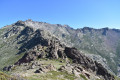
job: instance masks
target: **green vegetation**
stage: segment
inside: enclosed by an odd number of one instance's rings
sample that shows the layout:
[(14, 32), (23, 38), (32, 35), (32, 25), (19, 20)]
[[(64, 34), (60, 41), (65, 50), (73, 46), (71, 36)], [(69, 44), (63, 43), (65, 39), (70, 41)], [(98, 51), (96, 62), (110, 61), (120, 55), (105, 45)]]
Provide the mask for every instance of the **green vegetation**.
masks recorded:
[[(6, 66), (11, 65), (18, 61), (24, 54), (24, 53), (17, 55), (16, 54), (18, 51), (14, 49), (9, 48), (4, 50), (4, 54), (1, 54), (0, 59), (1, 57), (0, 63), (1, 69)], [(3, 56), (4, 56), (4, 57), (3, 58)]]
[(119, 59), (120, 56), (120, 40), (117, 45), (116, 54)]
[(1, 28), (0, 31), (0, 35), (8, 28), (3, 27), (5, 28)]
[(102, 79), (95, 79), (98, 80), (104, 80)]
[[(0, 41), (0, 69), (1, 71), (3, 67), (14, 64), (14, 63), (20, 59), (24, 54), (24, 53), (17, 55), (18, 51), (19, 52), (18, 48), (15, 47), (20, 47), (21, 44), (17, 44), (17, 42), (14, 42), (17, 36), (15, 36), (17, 35), (13, 36), (4, 40), (1, 38)], [(7, 40), (7, 41), (6, 42), (6, 40)], [(4, 57), (3, 58), (3, 56), (4, 56)]]
[(64, 61), (60, 62), (62, 60), (56, 59), (39, 59), (41, 64), (44, 64), (46, 66), (50, 64), (54, 65), (54, 67), (58, 69), (62, 66), (66, 64)]
[(120, 80), (120, 78), (116, 76), (114, 76), (115, 78), (115, 80)]
[(0, 44), (0, 48), (4, 47), (5, 45), (5, 43), (1, 43), (3, 44)]
[(89, 80), (84, 76), (86, 75), (80, 74), (81, 75), (79, 76), (85, 80)]
[(11, 79), (9, 78), (11, 77), (6, 74), (0, 71), (0, 80), (6, 80)]
[(49, 72), (44, 74), (39, 75), (35, 75), (31, 77), (27, 78), (30, 80), (67, 80), (65, 79), (70, 80), (75, 80), (76, 79), (75, 75), (71, 74), (69, 74), (66, 72), (52, 71)]
[[(115, 53), (113, 51), (106, 49), (108, 48), (104, 46), (105, 44), (102, 36), (100, 36), (102, 35), (98, 33), (96, 34), (92, 33), (94, 34), (87, 33), (84, 35), (83, 36), (81, 39), (81, 43), (76, 43), (75, 47), (84, 52), (90, 54), (94, 54), (99, 55), (104, 58), (106, 59), (107, 63), (107, 64), (114, 73), (117, 74), (117, 66), (118, 58), (114, 57), (112, 58), (115, 62), (116, 63), (112, 62), (109, 52), (110, 53)], [(117, 53), (119, 54), (120, 52), (120, 48), (119, 50), (120, 46), (120, 44), (117, 49)]]
[[(106, 60), (107, 60), (107, 64), (114, 73), (117, 74), (117, 67), (116, 63), (112, 62), (109, 56), (105, 56)], [(116, 62), (118, 61), (116, 60), (115, 60)], [(111, 64), (112, 64), (112, 65), (111, 66)]]

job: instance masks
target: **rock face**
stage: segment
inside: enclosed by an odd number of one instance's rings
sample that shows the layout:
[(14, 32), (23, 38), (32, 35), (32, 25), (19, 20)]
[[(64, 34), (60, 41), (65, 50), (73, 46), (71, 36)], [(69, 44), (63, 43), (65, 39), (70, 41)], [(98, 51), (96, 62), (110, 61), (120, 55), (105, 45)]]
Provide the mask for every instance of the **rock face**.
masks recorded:
[(74, 61), (72, 62), (78, 63), (82, 65), (88, 69), (90, 68), (91, 70), (95, 71), (96, 69), (95, 64), (93, 60), (80, 53), (76, 48), (71, 48), (67, 47), (65, 48), (65, 52), (68, 58), (69, 57), (70, 58)]
[(11, 65), (7, 67), (5, 67), (4, 66), (3, 71), (11, 71), (11, 70), (14, 66), (15, 65)]
[[(49, 58), (51, 58), (58, 59), (59, 57), (63, 59), (67, 58), (66, 57), (65, 53), (64, 55), (64, 50), (65, 46), (66, 45), (62, 44), (61, 43), (57, 38), (52, 36), (48, 33), (42, 30), (35, 30), (30, 27), (25, 27), (25, 30), (24, 28), (22, 32), (21, 30), (21, 34), (19, 34), (17, 38), (19, 39), (20, 38), (24, 36), (26, 37), (22, 40), (18, 42), (18, 44), (22, 43), (20, 42), (25, 43), (18, 49), (21, 50), (17, 53), (20, 54), (24, 52), (25, 52), (25, 55), (15, 64), (19, 64), (24, 62), (25, 63), (32, 61), (38, 58), (46, 58), (44, 57)], [(29, 36), (31, 36), (33, 37), (29, 39)]]
[(95, 63), (97, 68), (96, 72), (99, 76), (100, 75), (104, 76), (105, 80), (114, 80), (114, 76), (109, 73), (108, 72), (99, 62), (98, 64), (95, 60)]
[(101, 64), (95, 61), (95, 62), (91, 59), (80, 53), (77, 49), (73, 48), (66, 47), (65, 49), (65, 53), (67, 56), (67, 57), (71, 58), (74, 62), (80, 64), (85, 67), (85, 68), (89, 70), (89, 69), (92, 70), (92, 71), (97, 73), (97, 75), (102, 75), (105, 79), (106, 80), (114, 80), (114, 76), (109, 73), (108, 72)]
[(51, 64), (43, 67), (40, 67), (39, 69), (34, 72), (36, 73), (45, 73), (51, 71), (56, 71), (56, 68)]
[(28, 52), (16, 63), (15, 64), (28, 63), (35, 60), (39, 58), (43, 58), (44, 54), (44, 52), (40, 51), (38, 52), (34, 51), (30, 51)]

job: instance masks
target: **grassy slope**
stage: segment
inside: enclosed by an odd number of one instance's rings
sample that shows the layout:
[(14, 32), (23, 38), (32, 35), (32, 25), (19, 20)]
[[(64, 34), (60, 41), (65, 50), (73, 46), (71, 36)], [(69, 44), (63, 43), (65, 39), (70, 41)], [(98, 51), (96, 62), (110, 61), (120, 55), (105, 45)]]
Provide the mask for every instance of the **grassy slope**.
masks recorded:
[(21, 46), (21, 44), (17, 44), (17, 40), (16, 42), (15, 40), (18, 34), (16, 34), (12, 36), (11, 36), (8, 38), (4, 39), (4, 35), (8, 29), (8, 28), (5, 27), (5, 28), (0, 29), (0, 69), (1, 69), (5, 66), (7, 66), (13, 64), (20, 58), (22, 58), (20, 57), (24, 54), (17, 55), (15, 54), (19, 52), (18, 48), (16, 48)]
[[(65, 71), (58, 71), (58, 70), (61, 66), (65, 65), (67, 64), (63, 61), (62, 63), (61, 60), (61, 59), (56, 60), (54, 59), (50, 60), (52, 59), (39, 59), (38, 62), (44, 65), (41, 66), (46, 66), (50, 64), (54, 65), (54, 66), (57, 70), (57, 71), (50, 71), (46, 73), (34, 73), (34, 72), (37, 68), (26, 70), (24, 68), (24, 72), (23, 70), (24, 66), (20, 65), (22, 66), (15, 67), (17, 68), (15, 69), (10, 73), (16, 73), (17, 74), (18, 73), (23, 77), (29, 80), (76, 80), (74, 79), (81, 80), (89, 80), (86, 78), (87, 77), (81, 74), (78, 79), (78, 77), (77, 77), (73, 74), (71, 74)], [(29, 66), (31, 64), (30, 62)], [(96, 79), (94, 78), (93, 78), (94, 80)]]
[[(0, 80), (9, 80), (11, 77), (8, 75), (0, 71)], [(14, 80), (14, 79), (13, 78), (13, 80)]]
[[(82, 38), (80, 38), (81, 42), (77, 41), (80, 39), (76, 38), (71, 37), (65, 39), (70, 39), (71, 38), (71, 42), (75, 44), (73, 45), (80, 50), (84, 51), (86, 53), (92, 54), (96, 54), (101, 56), (107, 60), (107, 65), (112, 69), (114, 73), (117, 73), (117, 65), (115, 64), (117, 64), (117, 60), (118, 60), (115, 56), (113, 59), (116, 63), (113, 62), (112, 61), (110, 58), (110, 55), (107, 53), (113, 53), (113, 51), (112, 51), (107, 48), (106, 48), (104, 44), (105, 44), (104, 41), (104, 35), (103, 37), (100, 33), (96, 33), (90, 34), (91, 33), (86, 33), (85, 36), (84, 34)], [(116, 50), (119, 52), (119, 49)], [(111, 64), (113, 65), (110, 65)]]
[(27, 78), (30, 80), (75, 80), (76, 79), (75, 75), (71, 74), (69, 74), (66, 72), (52, 71), (49, 72), (44, 74), (43, 74), (39, 76), (37, 75), (32, 75), (34, 76)]

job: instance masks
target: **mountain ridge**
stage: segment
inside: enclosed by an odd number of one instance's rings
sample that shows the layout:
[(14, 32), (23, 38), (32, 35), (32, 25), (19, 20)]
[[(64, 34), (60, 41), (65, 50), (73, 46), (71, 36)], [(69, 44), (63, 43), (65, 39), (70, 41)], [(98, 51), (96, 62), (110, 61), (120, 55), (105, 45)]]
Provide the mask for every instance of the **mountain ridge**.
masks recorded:
[[(15, 64), (16, 65), (11, 65), (7, 67), (4, 67), (3, 70), (6, 71), (12, 71), (17, 70), (14, 68), (17, 68), (19, 66), (24, 65), (28, 63), (28, 64), (33, 61), (37, 61), (35, 60), (44, 58), (53, 59), (57, 59), (61, 58), (63, 60), (67, 60), (65, 59), (70, 58), (73, 62), (74, 63), (78, 63), (73, 65), (75, 66), (72, 67), (78, 66), (76, 65), (79, 64), (83, 67), (83, 69), (89, 72), (90, 71), (96, 73), (99, 77), (99, 75), (104, 76), (102, 77), (106, 79), (104, 80), (114, 80), (114, 77), (110, 74), (107, 72), (107, 70), (102, 67), (103, 66), (96, 62), (94, 62), (90, 59), (83, 55), (84, 54), (79, 53), (76, 48), (73, 48), (65, 47), (65, 45), (61, 44), (59, 40), (56, 38), (51, 36), (50, 34), (38, 29), (37, 30), (33, 30), (33, 29), (27, 26), (27, 27), (24, 28), (17, 37), (18, 40), (22, 37), (22, 36), (29, 37), (29, 36), (33, 38), (28, 39), (24, 38), (23, 40), (20, 40), (23, 44), (19, 49), (20, 49), (20, 53), (16, 55), (22, 54), (21, 53), (25, 52), (24, 56), (18, 60)], [(88, 75), (88, 78), (90, 78), (91, 74), (87, 73), (84, 73)], [(75, 72), (73, 73), (77, 75), (81, 73), (79, 72)], [(18, 32), (17, 30), (19, 29), (16, 29), (14, 33)], [(35, 73), (40, 73), (37, 71), (39, 70), (35, 71)], [(10, 37), (8, 36), (4, 36), (8, 38)], [(60, 70), (65, 70), (61, 68), (60, 68)], [(24, 43), (25, 40), (28, 41)], [(104, 73), (100, 72), (103, 71)], [(25, 65), (24, 68), (26, 67)], [(100, 69), (101, 71), (98, 70)], [(9, 32), (8, 34), (10, 34)], [(18, 41), (18, 43), (20, 42)], [(68, 66), (64, 66), (66, 67)], [(67, 69), (69, 68), (65, 68)], [(28, 68), (27, 70), (29, 70)], [(102, 78), (101, 76), (100, 78)], [(24, 50), (25, 49), (27, 50)]]
[[(86, 27), (82, 29), (74, 29), (67, 25), (61, 26), (63, 25), (57, 24), (51, 24), (44, 22), (38, 22), (30, 20), (26, 20), (28, 21), (18, 21), (15, 23), (11, 25), (9, 25), (0, 29), (0, 34), (1, 32), (0, 38), (1, 40), (0, 45), (1, 53), (5, 53), (4, 54), (4, 56), (9, 55), (9, 53), (12, 53), (13, 57), (9, 58), (7, 62), (9, 63), (7, 64), (4, 63), (0, 64), (5, 66), (13, 64), (18, 61), (18, 59), (22, 58), (26, 52), (27, 51), (28, 51), (33, 47), (31, 46), (35, 46), (38, 44), (48, 43), (44, 45), (44, 46), (51, 42), (50, 41), (46, 42), (46, 40), (54, 39), (58, 39), (62, 45), (63, 44), (64, 44), (69, 47), (76, 47), (80, 53), (82, 53), (96, 61), (102, 63), (105, 68), (111, 72), (116, 73), (114, 74), (119, 74), (119, 56), (118, 56), (120, 51), (119, 50), (119, 45), (115, 45), (119, 42), (120, 36), (120, 30), (118, 29), (110, 29), (106, 28), (100, 29), (95, 29), (87, 27)], [(52, 53), (54, 52), (55, 54), (50, 54), (52, 57), (53, 59), (53, 55), (56, 59), (56, 51), (58, 48), (55, 48), (55, 52), (53, 49)], [(5, 61), (7, 58), (6, 56), (4, 59), (3, 54), (2, 54), (1, 58), (1, 62)], [(53, 44), (57, 45), (53, 40)], [(13, 58), (17, 59), (13, 61), (10, 59), (15, 59)], [(43, 49), (47, 47), (44, 47), (40, 49)], [(51, 49), (55, 47), (54, 45)], [(114, 65), (109, 65), (109, 64), (113, 64)], [(50, 53), (52, 52), (48, 52), (46, 53)], [(44, 51), (40, 53), (42, 53), (45, 51), (43, 50)], [(10, 60), (11, 62), (8, 62)], [(53, 37), (50, 36), (52, 35)], [(38, 37), (41, 36), (43, 37)], [(5, 48), (7, 49), (4, 49)], [(8, 50), (9, 49), (11, 50)]]
[[(105, 28), (99, 29), (95, 29), (87, 27), (80, 29), (74, 29), (69, 26), (65, 27), (59, 24), (60, 25), (56, 24), (51, 24), (44, 22), (35, 22), (31, 20), (26, 20), (25, 22), (23, 21), (25, 24), (30, 26), (34, 28), (39, 28), (43, 30), (45, 30), (53, 34), (61, 40), (63, 41), (61, 42), (65, 42), (66, 45), (71, 46), (76, 46), (81, 47), (78, 45), (76, 45), (82, 41), (79, 39), (85, 36), (86, 38), (92, 36), (91, 34), (93, 34), (93, 37), (96, 36), (102, 35), (103, 40), (105, 36), (105, 39), (104, 41), (106, 41), (105, 43), (105, 47), (107, 43), (108, 47), (107, 45), (108, 48), (113, 46), (114, 48), (115, 42), (114, 45), (110, 43), (113, 43), (114, 41), (110, 42), (108, 41), (110, 40), (106, 39), (108, 38), (112, 35), (111, 39), (112, 41), (112, 38), (118, 39), (116, 40), (117, 42), (118, 40), (119, 35), (117, 34), (116, 33), (116, 32), (119, 33), (120, 31), (119, 29), (113, 29)], [(111, 33), (112, 31), (113, 35), (114, 33), (116, 37), (115, 38)], [(74, 41), (72, 39), (76, 39), (74, 40), (78, 43), (74, 43)], [(102, 41), (100, 38), (102, 37), (99, 38), (97, 39)], [(107, 35), (108, 31), (109, 33), (109, 35)], [(95, 53), (99, 53), (98, 51)], [(106, 35), (109, 36), (107, 37), (106, 36)], [(85, 45), (84, 42), (83, 45)], [(110, 50), (109, 48), (108, 52)], [(69, 38), (70, 38), (70, 39), (66, 39)], [(97, 42), (96, 40), (95, 42)], [(93, 44), (95, 44), (94, 42)], [(112, 47), (111, 49), (113, 49)], [(113, 51), (115, 51), (114, 49)], [(112, 52), (111, 50), (110, 52)]]

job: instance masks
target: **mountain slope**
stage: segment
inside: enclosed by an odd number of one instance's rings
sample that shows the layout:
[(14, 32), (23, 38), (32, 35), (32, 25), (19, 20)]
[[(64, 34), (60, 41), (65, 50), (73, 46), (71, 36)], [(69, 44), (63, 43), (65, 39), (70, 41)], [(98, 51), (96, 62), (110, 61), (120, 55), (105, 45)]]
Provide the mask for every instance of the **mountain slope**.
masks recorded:
[[(116, 74), (120, 74), (118, 73), (119, 71), (118, 72), (119, 65), (118, 67), (119, 63), (119, 56), (120, 50), (119, 52), (120, 42), (120, 30), (116, 29), (102, 28), (104, 29), (95, 29), (87, 27), (86, 27), (82, 29), (75, 29), (71, 28), (67, 25), (54, 24), (50, 24), (45, 22), (37, 22), (30, 20), (26, 20), (28, 21), (18, 21), (19, 25), (25, 24), (24, 25), (33, 27), (35, 29), (39, 29), (47, 31), (54, 35), (62, 42), (66, 45), (68, 46), (75, 47), (81, 51), (85, 52), (83, 53), (89, 53), (86, 55), (94, 59), (95, 60), (97, 60), (107, 67), (107, 69)], [(91, 54), (96, 54), (95, 56)], [(98, 55), (100, 56), (97, 56)], [(110, 65), (111, 64), (113, 65)]]
[[(49, 73), (51, 74), (55, 74), (54, 73), (63, 75), (65, 73), (61, 73), (61, 71), (67, 71), (67, 73), (69, 73), (68, 71), (71, 70), (70, 74), (66, 75), (68, 79), (71, 74), (72, 71), (73, 75), (74, 80), (76, 77), (79, 78), (83, 77), (83, 75), (88, 79), (94, 80), (92, 78), (97, 79), (114, 80), (114, 78), (104, 67), (107, 67), (106, 68), (110, 71), (116, 73), (118, 72), (117, 68), (119, 63), (119, 45), (115, 45), (119, 42), (119, 33), (120, 31), (115, 29), (113, 30), (107, 28), (101, 29), (94, 29), (86, 27), (87, 28), (79, 29), (75, 30), (66, 25), (63, 26), (59, 24), (51, 24), (43, 22), (36, 22), (29, 20), (25, 21), (19, 21), (11, 25), (6, 26), (1, 29), (0, 30), (0, 68), (1, 70), (10, 71), (11, 74), (20, 73), (19, 75), (25, 73), (28, 78), (31, 72), (32, 73), (34, 74), (31, 76), (37, 75), (34, 71), (36, 69), (37, 73), (41, 73), (41, 69), (42, 70), (46, 72), (46, 70), (51, 71), (53, 70), (54, 71)], [(41, 64), (37, 64), (33, 69), (29, 68), (29, 67), (33, 66), (30, 64), (36, 64), (35, 62), (40, 63)], [(79, 72), (75, 70), (78, 70), (80, 66), (82, 67), (82, 71)], [(95, 60), (99, 60), (96, 62), (87, 57), (91, 57)], [(100, 62), (105, 65), (103, 67), (101, 64), (97, 63)], [(52, 64), (46, 63), (50, 61), (50, 62)], [(57, 62), (53, 60), (58, 60), (58, 62)], [(55, 72), (57, 69), (58, 73)], [(77, 47), (75, 48), (70, 48), (72, 47)], [(59, 76), (61, 75), (55, 75), (57, 76), (55, 77)], [(109, 64), (113, 64), (114, 65), (109, 65)], [(65, 63), (69, 63), (68, 65)], [(38, 65), (42, 65), (41, 67)], [(53, 66), (55, 66), (55, 70), (54, 68)], [(65, 75), (64, 78), (66, 78)], [(113, 40), (116, 39), (115, 41)], [(71, 67), (70, 69), (68, 68)], [(29, 73), (26, 72), (28, 71)], [(50, 74), (46, 75), (47, 76)], [(51, 69), (52, 66), (52, 70)]]
[[(38, 75), (42, 76), (42, 73), (47, 73), (47, 75), (45, 76), (50, 76), (48, 73), (52, 74), (55, 77), (52, 78), (56, 79), (57, 77), (58, 76), (63, 76), (59, 78), (63, 78), (64, 80), (68, 79), (73, 80), (83, 78), (92, 80), (101, 79), (109, 80), (113, 80), (115, 79), (113, 75), (112, 75), (99, 63), (87, 57), (83, 54), (81, 53), (75, 48), (66, 47), (66, 45), (62, 44), (61, 41), (54, 36), (53, 36), (49, 33), (43, 30), (31, 28), (31, 27), (26, 26), (20, 27), (22, 26), (13, 27), (13, 26), (8, 28), (7, 33), (5, 33), (3, 37), (4, 37), (5, 40), (10, 38), (14, 36), (17, 36), (14, 38), (12, 38), (13, 42), (12, 44), (16, 46), (20, 44), (21, 44), (18, 48), (18, 52), (15, 54), (14, 54), (10, 52), (8, 53), (10, 54), (9, 59), (13, 59), (13, 61), (15, 56), (17, 55), (22, 57), (17, 58), (17, 61), (13, 63), (10, 63), (13, 65), (9, 65), (3, 68), (4, 71), (8, 71), (12, 74), (10, 75), (25, 77), (28, 79), (36, 78), (34, 76), (34, 75)], [(2, 57), (6, 58), (6, 56), (2, 56)], [(58, 75), (55, 76), (57, 73)], [(20, 55), (23, 54), (23, 56)], [(53, 76), (49, 77), (51, 78)], [(12, 54), (12, 58), (11, 56)], [(46, 60), (47, 59), (49, 60)], [(67, 75), (64, 75), (65, 74)]]

